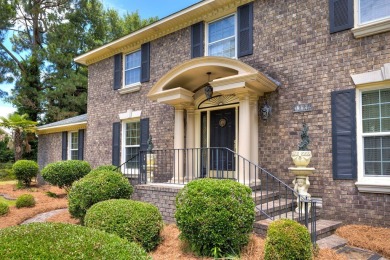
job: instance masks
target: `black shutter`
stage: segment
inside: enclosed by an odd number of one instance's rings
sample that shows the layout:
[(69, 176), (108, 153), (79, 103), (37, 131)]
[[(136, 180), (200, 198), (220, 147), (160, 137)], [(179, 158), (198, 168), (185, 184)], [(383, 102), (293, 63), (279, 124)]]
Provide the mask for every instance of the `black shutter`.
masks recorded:
[(144, 118), (140, 120), (140, 150), (143, 151), (147, 151), (148, 146), (149, 132), (149, 118)]
[(198, 23), (191, 26), (191, 58), (202, 57), (204, 54), (204, 25), (203, 21)]
[(356, 143), (356, 117), (355, 94), (355, 89), (347, 89), (349, 90), (336, 91), (332, 92), (331, 96), (332, 114), (332, 143), (333, 165), (333, 179), (345, 179), (352, 180), (357, 178), (357, 166)]
[(120, 134), (121, 128), (120, 130), (121, 125), (120, 122), (117, 122), (113, 123), (113, 130), (112, 149), (112, 165), (119, 166), (120, 164)]
[(253, 54), (253, 3), (249, 3), (242, 6), (238, 7), (237, 11), (238, 17), (238, 42), (238, 57), (240, 57)]
[(330, 29), (330, 33), (333, 33), (353, 28), (354, 24), (354, 18), (353, 20), (354, 12), (353, 0), (329, 0), (329, 15)]
[(68, 148), (67, 150), (68, 144), (68, 132), (62, 132), (62, 160), (67, 160)]
[(114, 55), (114, 80), (113, 89), (116, 90), (121, 88), (122, 82), (122, 72), (123, 74), (122, 67), (122, 55), (121, 53)]
[(78, 160), (83, 160), (84, 158), (84, 135), (85, 131), (84, 129), (80, 129), (78, 132)]
[(146, 82), (148, 82), (150, 79), (150, 42), (141, 45), (141, 83)]

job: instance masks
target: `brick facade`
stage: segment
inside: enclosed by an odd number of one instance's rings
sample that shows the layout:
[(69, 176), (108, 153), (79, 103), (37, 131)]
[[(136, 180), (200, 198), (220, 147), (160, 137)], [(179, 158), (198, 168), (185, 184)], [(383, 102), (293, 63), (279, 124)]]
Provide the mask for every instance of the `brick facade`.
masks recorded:
[[(311, 142), (309, 146), (313, 155), (310, 166), (316, 168), (315, 174), (310, 179), (311, 185), (309, 190), (313, 197), (323, 197), (323, 214), (326, 218), (342, 220), (346, 222), (361, 223), (376, 225), (390, 225), (390, 195), (380, 194), (360, 193), (354, 185), (355, 181), (335, 181), (332, 176), (332, 137), (331, 114), (331, 91), (355, 88), (350, 75), (378, 69), (390, 60), (390, 32), (373, 35), (356, 40), (350, 30), (329, 34), (328, 2), (318, 0), (292, 1), (259, 0), (254, 2), (254, 47), (253, 54), (239, 59), (244, 62), (279, 81), (282, 85), (275, 91), (259, 99), (259, 107), (266, 99), (272, 108), (272, 116), (267, 122), (259, 121), (259, 164), (286, 182), (291, 183), (293, 178), (286, 168), (293, 165), (290, 156), (291, 151), (296, 150), (299, 142), (299, 134), (303, 122), (308, 123)], [(185, 28), (151, 42), (150, 81), (142, 84), (141, 91), (122, 95), (112, 89), (114, 57), (89, 65), (88, 121), (85, 151), (85, 159), (95, 167), (102, 164), (111, 164), (112, 150), (112, 123), (119, 121), (119, 113), (123, 113), (130, 109), (142, 111), (141, 118), (150, 118), (150, 133), (153, 137), (155, 148), (173, 148), (174, 112), (173, 107), (155, 102), (151, 102), (146, 96), (155, 83), (172, 68), (190, 59), (190, 28)], [(135, 196), (145, 201), (159, 203), (158, 197), (154, 197), (142, 186), (136, 188)], [(313, 112), (294, 114), (291, 107), (299, 103), (312, 103)], [(54, 150), (50, 155), (42, 155), (42, 162), (51, 160), (55, 154)], [(165, 190), (154, 190), (171, 201), (173, 195), (164, 195)], [(52, 135), (54, 140), (49, 142), (58, 142), (58, 135)], [(167, 215), (168, 220), (172, 215), (169, 208)], [(40, 142), (48, 138), (41, 136)], [(44, 147), (51, 147), (48, 143)]]
[(62, 143), (62, 133), (60, 132), (61, 133), (56, 133), (40, 135), (38, 137), (38, 164), (40, 169), (41, 169), (49, 163), (58, 161), (62, 160), (62, 149), (61, 151)]

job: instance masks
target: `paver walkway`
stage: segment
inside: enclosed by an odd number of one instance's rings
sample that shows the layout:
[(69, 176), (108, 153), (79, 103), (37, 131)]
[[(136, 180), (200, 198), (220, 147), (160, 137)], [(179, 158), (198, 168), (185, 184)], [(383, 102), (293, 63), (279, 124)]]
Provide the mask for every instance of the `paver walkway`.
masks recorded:
[(65, 209), (59, 209), (43, 213), (39, 214), (32, 218), (28, 219), (25, 221), (20, 224), (27, 224), (37, 222), (44, 222), (51, 217), (57, 214), (67, 211), (67, 208), (63, 208)]

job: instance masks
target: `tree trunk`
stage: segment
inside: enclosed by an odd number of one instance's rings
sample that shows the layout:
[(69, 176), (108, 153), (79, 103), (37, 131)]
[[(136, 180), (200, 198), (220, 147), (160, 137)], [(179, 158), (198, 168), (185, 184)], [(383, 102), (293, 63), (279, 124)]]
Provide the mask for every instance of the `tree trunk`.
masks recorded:
[(15, 129), (13, 134), (14, 136), (14, 142), (15, 158), (15, 162), (21, 159), (22, 159), (23, 149), (22, 135), (20, 129)]

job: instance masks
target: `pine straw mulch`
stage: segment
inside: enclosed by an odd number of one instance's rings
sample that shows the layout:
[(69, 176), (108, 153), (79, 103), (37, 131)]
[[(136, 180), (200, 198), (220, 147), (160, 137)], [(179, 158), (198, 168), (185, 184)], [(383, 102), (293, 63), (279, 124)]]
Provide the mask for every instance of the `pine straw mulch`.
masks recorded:
[[(17, 225), (28, 219), (33, 217), (38, 214), (46, 212), (57, 209), (67, 208), (68, 204), (67, 202), (65, 190), (53, 186), (47, 185), (38, 187), (34, 182), (29, 188), (17, 189), (15, 184), (10, 184), (0, 185), (0, 194), (5, 194), (11, 198), (16, 198), (23, 194), (30, 194), (34, 196), (36, 203), (35, 207), (23, 208), (18, 209), (14, 206), (10, 206), (10, 212), (6, 215), (0, 217), (0, 228), (3, 228)], [(50, 197), (45, 193), (49, 191), (54, 193), (59, 197), (55, 198)]]
[(347, 225), (337, 229), (336, 232), (337, 235), (344, 238), (348, 240), (348, 244), (352, 246), (363, 248), (373, 251), (385, 257), (390, 258), (390, 228), (384, 228), (376, 227), (361, 225)]

